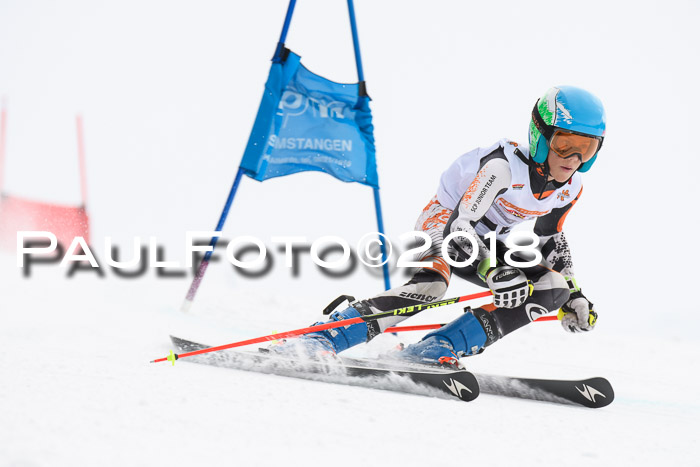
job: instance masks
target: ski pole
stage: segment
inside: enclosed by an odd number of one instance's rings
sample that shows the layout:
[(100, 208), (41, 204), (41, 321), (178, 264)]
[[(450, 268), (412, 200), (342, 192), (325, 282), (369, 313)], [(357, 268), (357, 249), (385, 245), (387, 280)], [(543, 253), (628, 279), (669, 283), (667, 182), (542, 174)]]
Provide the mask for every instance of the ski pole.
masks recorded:
[(491, 291), (485, 291), (476, 293), (439, 301), (430, 303), (409, 306), (375, 314), (348, 319), (330, 322), (294, 330), (269, 335), (237, 342), (179, 354), (175, 354), (171, 351), (168, 356), (151, 361), (153, 363), (168, 361), (174, 363), (176, 359), (207, 353), (239, 347), (280, 339), (294, 337), (309, 333), (346, 326), (362, 322), (368, 322), (392, 316), (402, 316), (407, 317), (415, 315), (426, 309), (441, 307), (479, 298), (487, 297), (492, 295)]
[[(446, 325), (447, 323), (441, 324), (428, 324), (424, 325), (404, 326), (397, 326), (388, 328), (384, 330), (384, 333), (406, 332), (409, 331), (418, 331), (438, 329)], [(556, 316), (544, 316), (534, 320), (534, 322), (556, 321), (559, 318)]]

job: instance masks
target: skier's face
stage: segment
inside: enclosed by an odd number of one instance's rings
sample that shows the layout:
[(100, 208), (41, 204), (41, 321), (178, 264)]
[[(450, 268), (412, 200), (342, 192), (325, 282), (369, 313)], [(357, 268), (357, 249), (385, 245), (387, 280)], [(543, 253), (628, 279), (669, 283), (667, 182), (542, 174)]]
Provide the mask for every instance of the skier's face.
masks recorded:
[(581, 165), (581, 160), (577, 157), (562, 158), (554, 152), (550, 150), (548, 157), (548, 161), (550, 177), (549, 178), (550, 180), (554, 179), (558, 182), (562, 183), (566, 182)]
[(589, 161), (596, 155), (602, 144), (602, 137), (598, 137), (571, 132), (560, 129), (556, 129), (548, 142), (550, 151), (548, 155), (548, 162), (551, 176), (549, 178), (561, 183), (566, 182), (581, 165)]

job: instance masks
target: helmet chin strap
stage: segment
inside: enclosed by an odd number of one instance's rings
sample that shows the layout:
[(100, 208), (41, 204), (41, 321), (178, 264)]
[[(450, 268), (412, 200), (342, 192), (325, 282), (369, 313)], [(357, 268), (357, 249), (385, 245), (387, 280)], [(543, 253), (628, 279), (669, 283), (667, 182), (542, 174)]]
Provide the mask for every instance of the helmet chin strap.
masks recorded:
[(550, 168), (547, 160), (543, 163), (544, 169), (544, 177), (545, 179), (543, 185), (542, 183), (542, 188), (538, 197), (538, 200), (541, 200), (546, 187), (549, 181), (550, 172)]

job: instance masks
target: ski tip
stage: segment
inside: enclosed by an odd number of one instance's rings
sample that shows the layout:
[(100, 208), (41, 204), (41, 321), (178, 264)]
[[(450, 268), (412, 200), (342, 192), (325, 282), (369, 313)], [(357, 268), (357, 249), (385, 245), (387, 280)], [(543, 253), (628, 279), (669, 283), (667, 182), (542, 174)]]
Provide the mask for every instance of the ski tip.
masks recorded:
[(601, 408), (609, 405), (613, 402), (615, 395), (614, 390), (611, 384), (607, 379), (600, 377), (596, 377), (581, 381), (581, 385), (576, 385), (575, 389), (587, 400), (579, 402), (583, 405), (590, 408)]
[(445, 387), (439, 387), (446, 393), (451, 394), (464, 401), (468, 402), (477, 398), (480, 391), (479, 384), (474, 375), (466, 371), (455, 372), (450, 373), (442, 377), (442, 382)]

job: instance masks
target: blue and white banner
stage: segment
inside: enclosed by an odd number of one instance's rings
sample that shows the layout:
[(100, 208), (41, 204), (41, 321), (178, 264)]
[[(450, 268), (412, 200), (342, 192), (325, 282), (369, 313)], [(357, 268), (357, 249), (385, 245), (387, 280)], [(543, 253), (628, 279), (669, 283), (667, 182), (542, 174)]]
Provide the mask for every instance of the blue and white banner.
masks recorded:
[(345, 182), (357, 182), (378, 188), (378, 182), (372, 122), (368, 96), (358, 96), (359, 84), (346, 84), (336, 83), (314, 74), (301, 65), (299, 56), (290, 51), (285, 61), (272, 65), (256, 120), (240, 166), (247, 175), (259, 181), (304, 171), (323, 171)]

